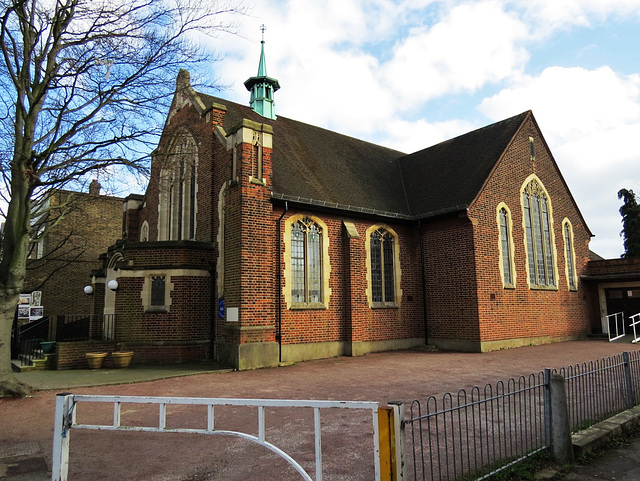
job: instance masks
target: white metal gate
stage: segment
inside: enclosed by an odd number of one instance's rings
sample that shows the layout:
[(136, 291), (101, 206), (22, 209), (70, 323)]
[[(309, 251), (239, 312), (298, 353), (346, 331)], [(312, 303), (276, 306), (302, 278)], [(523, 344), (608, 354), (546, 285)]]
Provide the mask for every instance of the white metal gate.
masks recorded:
[[(381, 481), (380, 462), (380, 452), (378, 412), (379, 408), (376, 402), (302, 400), (246, 399), (212, 398), (166, 397), (87, 395), (76, 395), (68, 393), (57, 394), (56, 402), (52, 471), (52, 481), (66, 481), (68, 476), (70, 431), (76, 429), (167, 433), (182, 433), (235, 436), (251, 441), (267, 448), (284, 459), (307, 481), (314, 480), (288, 453), (266, 440), (265, 417), (265, 409), (277, 407), (288, 408), (312, 408), (314, 413), (315, 468), (315, 481), (323, 481), (322, 456), (321, 419), (320, 410), (334, 408), (369, 410), (372, 414), (375, 481)], [(215, 429), (215, 406), (233, 406), (256, 407), (258, 417), (258, 436), (242, 432)], [(167, 405), (207, 406), (207, 429), (167, 428)], [(122, 403), (152, 404), (158, 406), (158, 426), (122, 426), (120, 416)], [(97, 403), (109, 403), (113, 405), (113, 421), (110, 425), (90, 424), (76, 424), (77, 404), (82, 403)]]

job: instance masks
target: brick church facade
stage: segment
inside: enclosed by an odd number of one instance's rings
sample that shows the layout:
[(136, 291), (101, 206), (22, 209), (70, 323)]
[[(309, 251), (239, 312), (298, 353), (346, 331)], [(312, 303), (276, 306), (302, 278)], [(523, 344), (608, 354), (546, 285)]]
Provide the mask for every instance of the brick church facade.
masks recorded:
[(102, 268), (94, 272), (94, 313), (117, 315), (116, 337), (136, 353), (136, 362), (186, 361), (213, 357), (238, 369), (272, 366), (279, 363), (407, 348), (428, 344), (444, 349), (483, 351), (572, 339), (591, 333), (593, 296), (581, 277), (586, 273), (591, 234), (530, 111), (408, 155), (274, 114), (273, 97), (280, 84), (266, 75), (263, 50), (258, 75), (244, 83), (251, 92), (250, 107), (193, 91), (186, 70), (178, 75), (176, 92), (159, 145), (153, 155), (151, 179), (145, 196), (130, 196), (125, 203), (124, 237), (109, 248)]

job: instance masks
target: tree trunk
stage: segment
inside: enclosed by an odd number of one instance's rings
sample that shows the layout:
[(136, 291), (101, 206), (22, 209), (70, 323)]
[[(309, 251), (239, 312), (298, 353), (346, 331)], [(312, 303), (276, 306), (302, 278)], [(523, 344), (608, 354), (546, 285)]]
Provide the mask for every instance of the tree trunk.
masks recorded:
[(0, 397), (13, 396), (21, 397), (27, 394), (31, 391), (30, 387), (18, 380), (12, 372), (10, 355), (11, 353), (11, 331), (13, 320), (19, 297), (19, 293), (15, 295), (6, 295), (5, 289), (0, 289)]
[(0, 263), (0, 396), (22, 396), (29, 391), (28, 387), (18, 381), (13, 374), (11, 364), (11, 331), (15, 313), (26, 274), (26, 262), (30, 237), (30, 226), (32, 178), (29, 174), (28, 162), (29, 156), (25, 153), (19, 151), (17, 146), (11, 166), (11, 199), (8, 207), (4, 231), (2, 259)]

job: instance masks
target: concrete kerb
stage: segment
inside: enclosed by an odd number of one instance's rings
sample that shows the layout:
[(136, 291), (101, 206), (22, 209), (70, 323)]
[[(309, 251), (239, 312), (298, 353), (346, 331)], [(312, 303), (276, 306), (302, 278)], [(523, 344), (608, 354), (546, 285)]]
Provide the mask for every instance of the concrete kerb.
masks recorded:
[(39, 370), (14, 373), (17, 378), (37, 391), (68, 389), (83, 387), (88, 387), (129, 384), (195, 375), (232, 372), (233, 370), (219, 365), (213, 362), (192, 363), (161, 365), (138, 365), (129, 367), (125, 369), (80, 369), (55, 371), (51, 370)]
[(584, 454), (589, 454), (604, 447), (609, 442), (623, 434), (630, 434), (640, 426), (640, 404), (636, 406), (583, 430), (576, 433), (572, 434), (572, 442), (574, 454), (577, 457)]

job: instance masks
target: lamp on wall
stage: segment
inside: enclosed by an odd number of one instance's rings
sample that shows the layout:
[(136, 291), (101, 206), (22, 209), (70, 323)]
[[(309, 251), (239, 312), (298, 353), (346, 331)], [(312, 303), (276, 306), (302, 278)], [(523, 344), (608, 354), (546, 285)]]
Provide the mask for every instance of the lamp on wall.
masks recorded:
[(88, 285), (84, 287), (84, 293), (88, 295), (92, 295), (94, 290), (92, 286), (90, 285)]
[(118, 289), (118, 282), (115, 280), (110, 280), (107, 285), (110, 290), (115, 291)]

